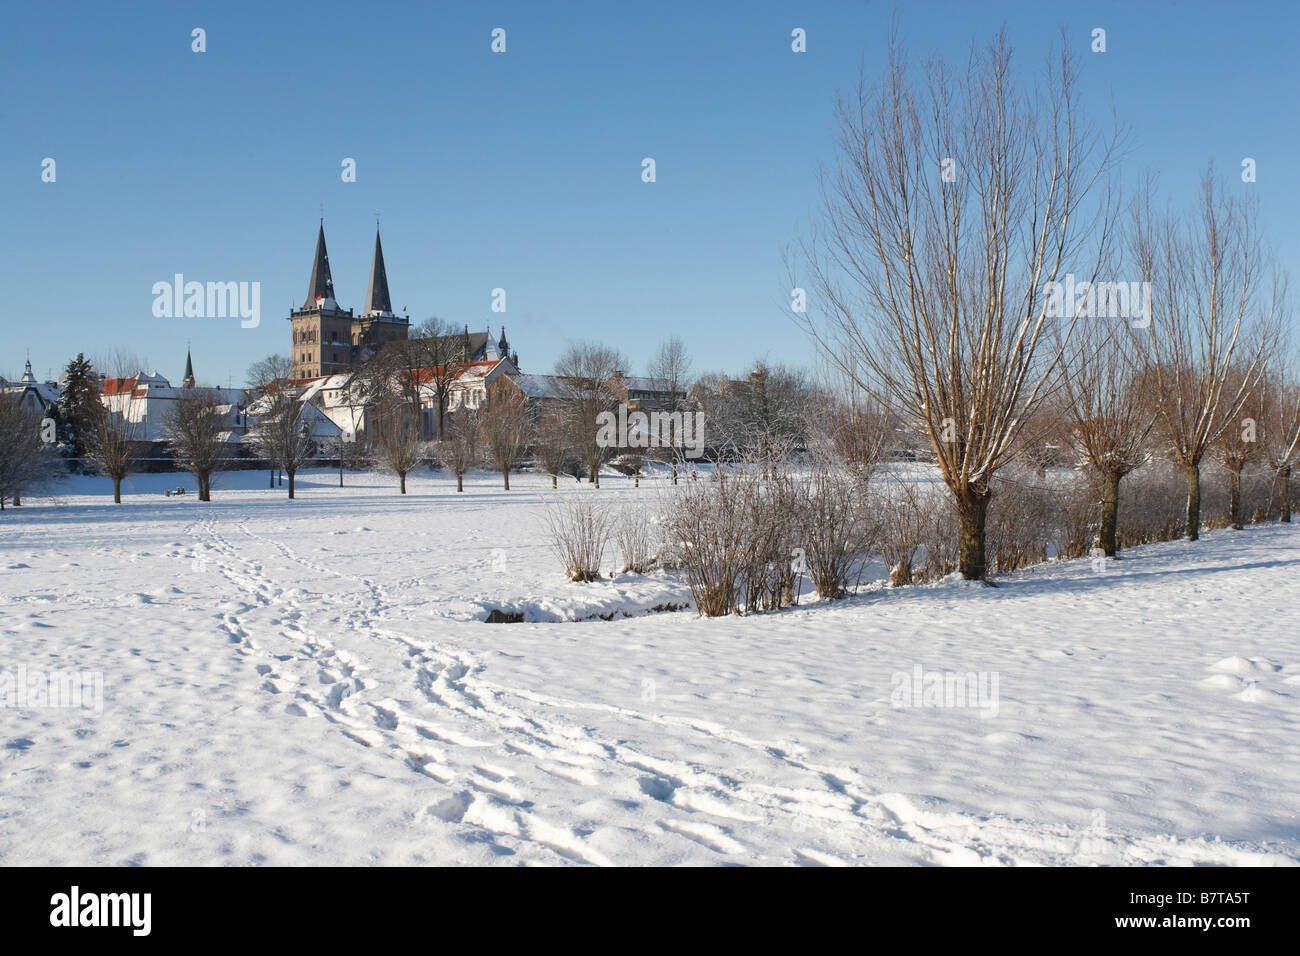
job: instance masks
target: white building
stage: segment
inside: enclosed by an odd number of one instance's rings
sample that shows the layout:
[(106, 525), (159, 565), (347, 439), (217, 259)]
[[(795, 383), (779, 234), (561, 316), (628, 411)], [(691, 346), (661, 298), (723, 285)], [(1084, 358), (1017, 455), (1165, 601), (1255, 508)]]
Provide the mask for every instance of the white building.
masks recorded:
[(30, 360), (27, 360), (24, 376), (16, 382), (9, 382), (0, 377), (0, 394), (17, 395), (20, 406), (32, 413), (41, 415), (52, 414), (58, 403), (60, 389), (57, 383), (37, 381), (32, 371)]
[[(105, 378), (101, 380), (101, 401), (108, 410), (136, 424), (135, 440), (146, 442), (162, 442), (166, 440), (166, 425), (177, 400), (187, 391), (194, 388), (192, 365), (188, 356), (185, 387), (177, 388), (156, 371), (152, 374), (139, 372), (128, 378)], [(213, 395), (227, 418), (231, 441), (239, 442), (246, 432), (245, 407), (248, 398), (244, 389), (213, 387), (201, 389)]]
[[(313, 379), (305, 384), (300, 400), (318, 407), (325, 417), (337, 427), (345, 441), (353, 441), (367, 430), (368, 401), (364, 391), (368, 381), (357, 372), (347, 372)], [(510, 359), (498, 355), (491, 359), (458, 365), (449, 389), (447, 410), (449, 414), (461, 408), (479, 409), (486, 405), (488, 387), (501, 376), (518, 374)], [(436, 437), (438, 419), (437, 398), (432, 369), (422, 372), (420, 399), (424, 433), (429, 437)]]

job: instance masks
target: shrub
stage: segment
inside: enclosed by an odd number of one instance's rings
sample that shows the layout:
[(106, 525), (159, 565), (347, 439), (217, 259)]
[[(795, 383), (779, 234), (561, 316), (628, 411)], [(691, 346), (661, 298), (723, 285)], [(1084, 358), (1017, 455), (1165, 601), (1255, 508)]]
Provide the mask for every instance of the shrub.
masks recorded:
[(612, 516), (608, 506), (591, 494), (579, 492), (562, 501), (547, 503), (543, 515), (550, 536), (552, 550), (560, 559), (567, 577), (572, 581), (589, 582), (601, 579), (600, 571), (613, 526)]
[(653, 534), (653, 524), (647, 521), (644, 512), (639, 509), (626, 509), (614, 524), (614, 537), (623, 559), (622, 573), (644, 574), (656, 563)]
[(814, 472), (802, 497), (802, 505), (796, 513), (799, 539), (804, 540), (807, 566), (818, 597), (833, 599), (843, 597), (851, 586), (857, 586), (870, 555), (870, 544), (877, 531), (861, 492), (861, 487), (856, 478), (819, 466)]

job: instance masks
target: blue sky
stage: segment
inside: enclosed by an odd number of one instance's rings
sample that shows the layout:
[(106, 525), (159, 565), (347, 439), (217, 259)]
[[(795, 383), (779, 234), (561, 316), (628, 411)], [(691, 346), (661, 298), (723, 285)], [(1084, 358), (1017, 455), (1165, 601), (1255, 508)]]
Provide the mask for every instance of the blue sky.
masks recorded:
[[(745, 371), (756, 357), (809, 365), (813, 349), (788, 318), (782, 254), (817, 204), (817, 164), (832, 160), (835, 93), (880, 70), (893, 17), (910, 50), (959, 56), (1006, 25), (1023, 71), (1036, 69), (1062, 26), (1080, 54), (1086, 91), (1094, 107), (1114, 107), (1132, 131), (1124, 178), (1155, 170), (1167, 198), (1187, 198), (1211, 158), (1236, 181), (1242, 156), (1254, 157), (1261, 220), (1284, 265), (1300, 274), (1298, 3), (1086, 2), (536, 3), (325, 3), (13, 3), (0, 14), (0, 283), (4, 291), (1, 374), (20, 372), (27, 350), (41, 378), (76, 353), (125, 348), (179, 381), (188, 340), (201, 384), (241, 384), (251, 361), (289, 348), (289, 305), (306, 294), (321, 203), (336, 288), (343, 307), (363, 306), (378, 209), (394, 306), (418, 320), (435, 315), (478, 329), (503, 323), (526, 371), (547, 372), (568, 338), (595, 338), (623, 350), (637, 371), (664, 336), (685, 338), (698, 370)], [(152, 286), (178, 272), (193, 280), (261, 282), (262, 324), (242, 330), (237, 319), (154, 318)], [(1107, 29), (1107, 53), (1089, 53), (1090, 30)], [(505, 55), (488, 49), (495, 27), (508, 31)], [(190, 52), (194, 27), (206, 29), (207, 53)], [(789, 49), (794, 27), (807, 30), (807, 53)], [(506, 314), (490, 312), (491, 291), (507, 291)], [(657, 182), (641, 182), (641, 160), (656, 159)], [(357, 182), (340, 180), (344, 157), (357, 160)], [(57, 182), (40, 181), (45, 157), (57, 162)]]

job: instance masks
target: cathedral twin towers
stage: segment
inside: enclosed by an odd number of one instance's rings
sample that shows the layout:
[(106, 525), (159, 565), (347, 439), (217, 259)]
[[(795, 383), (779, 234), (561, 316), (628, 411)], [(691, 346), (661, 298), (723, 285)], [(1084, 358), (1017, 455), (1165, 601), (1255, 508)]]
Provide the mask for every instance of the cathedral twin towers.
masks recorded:
[(289, 316), (292, 324), (292, 376), (297, 381), (348, 371), (364, 363), (385, 341), (407, 338), (410, 319), (395, 314), (392, 309), (380, 238), (377, 231), (365, 309), (359, 314), (341, 308), (336, 299), (324, 234), (322, 220), (319, 233), (307, 300), (301, 309), (294, 309)]

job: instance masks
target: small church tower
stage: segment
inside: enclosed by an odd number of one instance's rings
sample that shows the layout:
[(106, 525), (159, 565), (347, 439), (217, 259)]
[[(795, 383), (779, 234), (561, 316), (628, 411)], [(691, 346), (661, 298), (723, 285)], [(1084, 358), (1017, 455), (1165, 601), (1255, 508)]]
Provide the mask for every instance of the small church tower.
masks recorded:
[(192, 365), (191, 353), (187, 349), (187, 355), (185, 371), (181, 386), (185, 389), (194, 389), (196, 382)]

